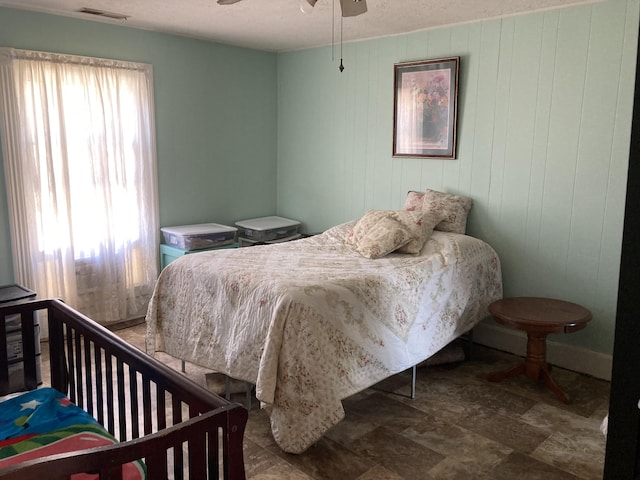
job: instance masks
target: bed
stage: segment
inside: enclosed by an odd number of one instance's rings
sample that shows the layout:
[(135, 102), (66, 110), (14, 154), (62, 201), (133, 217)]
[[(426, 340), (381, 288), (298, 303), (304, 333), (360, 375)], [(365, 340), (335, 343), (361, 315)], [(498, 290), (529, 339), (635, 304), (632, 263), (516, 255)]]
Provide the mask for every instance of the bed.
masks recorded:
[[(56, 299), (47, 299), (15, 304), (0, 305), (0, 338), (5, 338), (5, 320), (21, 317), (24, 383), (28, 391), (17, 397), (13, 394), (0, 405), (0, 430), (4, 435), (0, 450), (0, 479), (131, 479), (136, 478), (245, 479), (242, 443), (248, 413), (241, 405), (232, 403), (205, 389), (122, 340), (114, 334)], [(48, 321), (49, 342), (50, 385), (39, 386), (34, 324)], [(9, 361), (0, 357), (0, 396), (9, 392)]]
[(463, 234), (441, 231), (433, 231), (417, 254), (390, 253), (375, 259), (366, 258), (345, 241), (358, 222), (346, 222), (315, 236), (280, 244), (203, 252), (184, 256), (167, 266), (159, 276), (147, 315), (147, 352), (160, 351), (255, 385), (257, 398), (269, 413), (273, 437), (280, 448), (289, 453), (303, 453), (344, 417), (342, 400), (392, 375), (412, 367), (430, 357), (486, 317), (488, 304), (502, 296), (500, 263), (495, 251), (483, 241)]

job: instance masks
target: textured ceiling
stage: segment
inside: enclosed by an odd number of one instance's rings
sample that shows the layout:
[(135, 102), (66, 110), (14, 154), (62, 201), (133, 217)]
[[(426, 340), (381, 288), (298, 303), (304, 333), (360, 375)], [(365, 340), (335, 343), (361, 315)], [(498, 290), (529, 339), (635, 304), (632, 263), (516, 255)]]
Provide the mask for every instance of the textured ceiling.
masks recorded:
[[(228, 44), (268, 51), (288, 51), (331, 44), (333, 36), (339, 42), (340, 28), (339, 6), (336, 0), (319, 0), (311, 14), (303, 14), (299, 8), (299, 0), (243, 0), (232, 5), (218, 5), (215, 0), (0, 0), (0, 6), (37, 11), (122, 25), (210, 40)], [(362, 15), (343, 19), (343, 41), (361, 40), (492, 18), (595, 2), (600, 0), (367, 0), (368, 12)], [(111, 20), (76, 12), (85, 7), (128, 15), (128, 20)]]

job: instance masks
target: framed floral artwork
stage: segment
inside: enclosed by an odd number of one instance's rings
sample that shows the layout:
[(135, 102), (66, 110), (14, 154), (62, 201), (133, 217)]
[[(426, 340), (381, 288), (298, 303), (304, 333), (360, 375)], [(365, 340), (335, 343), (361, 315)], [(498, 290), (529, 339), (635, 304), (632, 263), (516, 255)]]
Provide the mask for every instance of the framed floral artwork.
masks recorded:
[(439, 59), (394, 64), (394, 112), (393, 157), (412, 157), (452, 159), (456, 158), (456, 134), (459, 56)]

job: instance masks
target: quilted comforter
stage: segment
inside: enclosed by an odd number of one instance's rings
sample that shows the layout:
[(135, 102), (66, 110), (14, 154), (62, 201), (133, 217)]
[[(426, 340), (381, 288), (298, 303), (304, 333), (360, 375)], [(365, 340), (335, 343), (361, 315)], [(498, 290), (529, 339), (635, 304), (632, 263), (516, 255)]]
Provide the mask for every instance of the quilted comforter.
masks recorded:
[[(41, 388), (15, 396), (0, 403), (0, 477), (3, 468), (23, 462), (47, 456), (84, 450), (118, 443), (93, 417), (70, 401), (65, 395), (52, 388)], [(122, 474), (124, 480), (141, 480), (146, 478), (146, 468), (142, 462), (137, 461), (123, 465)], [(88, 472), (70, 476), (72, 480), (97, 480), (99, 475)]]
[(332, 228), (320, 235), (282, 244), (202, 252), (181, 257), (166, 267), (159, 278), (147, 314), (147, 352), (160, 351), (256, 385), (256, 397), (269, 412), (273, 436), (280, 447), (290, 453), (301, 453), (318, 440), (344, 417), (341, 400), (424, 360), (467, 331), (487, 315), (487, 305), (502, 296), (500, 262), (494, 250), (480, 239), (454, 233), (434, 232), (419, 255), (393, 253), (375, 260), (364, 258), (343, 241), (354, 224), (350, 222)]

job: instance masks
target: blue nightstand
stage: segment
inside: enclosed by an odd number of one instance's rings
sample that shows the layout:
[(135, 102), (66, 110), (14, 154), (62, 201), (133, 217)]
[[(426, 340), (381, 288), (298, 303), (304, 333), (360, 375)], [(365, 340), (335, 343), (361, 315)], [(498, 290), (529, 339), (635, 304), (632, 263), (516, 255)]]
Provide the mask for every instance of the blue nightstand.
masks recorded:
[(170, 263), (180, 257), (184, 255), (196, 253), (206, 251), (219, 249), (236, 248), (238, 247), (238, 243), (232, 243), (230, 244), (222, 245), (204, 249), (194, 250), (186, 250), (180, 249), (176, 247), (165, 244), (160, 244), (160, 264), (162, 270)]

